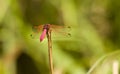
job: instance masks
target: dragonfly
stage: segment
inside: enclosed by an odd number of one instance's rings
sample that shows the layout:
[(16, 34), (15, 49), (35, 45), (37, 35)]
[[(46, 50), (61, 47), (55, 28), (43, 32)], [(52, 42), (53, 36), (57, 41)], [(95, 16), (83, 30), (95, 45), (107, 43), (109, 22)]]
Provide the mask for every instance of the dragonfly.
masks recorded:
[[(62, 37), (66, 36), (64, 37), (70, 37), (71, 35), (68, 31), (72, 30), (71, 29), (71, 27), (69, 26), (60, 25), (48, 24), (44, 24), (35, 26), (32, 27), (33, 33), (34, 34), (31, 34), (32, 39), (33, 38), (39, 38), (40, 42), (42, 42), (45, 38), (48, 30), (51, 30), (53, 34), (54, 31), (54, 34), (58, 34), (64, 36)], [(40, 33), (41, 33), (41, 34), (40, 35)], [(38, 36), (39, 36), (40, 37), (38, 37)]]
[[(32, 33), (35, 33), (30, 36), (34, 37), (34, 34), (38, 34), (41, 33), (39, 36), (40, 42), (43, 41), (46, 36), (47, 36), (48, 42), (48, 48), (49, 58), (50, 72), (52, 74), (53, 74), (54, 70), (53, 71), (53, 66), (52, 53), (52, 47), (51, 34), (53, 32), (63, 33), (63, 35), (69, 35), (70, 37), (71, 34), (64, 31), (66, 31), (65, 28), (71, 29), (70, 28), (70, 26), (66, 27), (65, 26), (61, 26), (50, 24), (42, 24), (44, 25), (33, 26), (33, 30), (34, 32)], [(41, 32), (42, 30), (42, 34)]]

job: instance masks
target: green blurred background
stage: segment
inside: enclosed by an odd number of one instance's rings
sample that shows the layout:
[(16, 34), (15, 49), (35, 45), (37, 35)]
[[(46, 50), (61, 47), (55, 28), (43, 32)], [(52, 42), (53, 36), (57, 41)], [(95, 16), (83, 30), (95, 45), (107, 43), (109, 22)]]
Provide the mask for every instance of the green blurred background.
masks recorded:
[(34, 39), (29, 35), (33, 33), (32, 26), (37, 25), (49, 23), (52, 24), (64, 25), (71, 26), (71, 30), (69, 32), (71, 33), (71, 37), (67, 38), (68, 37), (62, 38), (60, 37), (52, 38), (53, 51), (54, 73), (55, 74), (109, 74), (113, 74), (112, 67), (115, 60), (119, 63), (120, 59), (120, 49), (119, 51), (120, 45), (120, 1), (118, 0), (0, 0), (0, 74), (48, 74), (50, 73), (49, 69), (47, 39), (46, 39), (42, 42), (40, 42), (38, 38)]

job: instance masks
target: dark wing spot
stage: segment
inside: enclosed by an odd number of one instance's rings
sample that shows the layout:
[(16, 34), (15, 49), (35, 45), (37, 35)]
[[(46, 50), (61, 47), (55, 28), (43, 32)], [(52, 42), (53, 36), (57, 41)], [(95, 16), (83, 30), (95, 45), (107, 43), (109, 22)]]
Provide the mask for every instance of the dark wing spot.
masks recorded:
[(71, 28), (69, 25), (68, 28)]
[(34, 38), (33, 34), (30, 34), (30, 36), (33, 40)]
[(72, 34), (68, 33), (68, 36), (71, 37), (71, 35)]

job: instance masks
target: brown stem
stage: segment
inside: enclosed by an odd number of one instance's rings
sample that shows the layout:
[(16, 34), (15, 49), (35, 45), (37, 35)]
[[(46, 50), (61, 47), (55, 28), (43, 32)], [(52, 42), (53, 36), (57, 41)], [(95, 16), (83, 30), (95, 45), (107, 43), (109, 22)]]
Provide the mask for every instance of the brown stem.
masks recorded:
[(48, 43), (48, 47), (49, 59), (50, 70), (50, 74), (53, 74), (54, 70), (53, 71), (53, 66), (52, 53), (52, 45), (51, 34), (51, 30), (48, 30), (47, 35)]

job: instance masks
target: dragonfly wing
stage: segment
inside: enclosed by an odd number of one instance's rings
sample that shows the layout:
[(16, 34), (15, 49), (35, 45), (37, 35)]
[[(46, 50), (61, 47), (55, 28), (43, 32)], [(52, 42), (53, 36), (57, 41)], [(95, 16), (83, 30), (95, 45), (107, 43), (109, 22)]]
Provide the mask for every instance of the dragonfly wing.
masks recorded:
[[(71, 27), (69, 26), (53, 25), (50, 24), (50, 27), (52, 31), (52, 37), (59, 38), (59, 37), (63, 38), (66, 37), (70, 37), (71, 36), (70, 29), (71, 31)], [(39, 26), (34, 26), (32, 27), (33, 33), (31, 35), (32, 38), (35, 39), (39, 39), (41, 34), (42, 34), (43, 29), (44, 25), (37, 25)]]
[(33, 32), (40, 32), (43, 28), (44, 25), (36, 25), (38, 26), (33, 26), (32, 28)]
[(69, 26), (61, 26), (55, 25), (51, 25), (52, 30), (55, 35), (55, 36), (64, 37), (70, 37), (71, 36), (71, 32), (70, 34), (71, 27)]
[(32, 29), (33, 33), (32, 31), (31, 37), (34, 39), (39, 39), (40, 36), (42, 32), (43, 28), (44, 25), (36, 25), (38, 26), (33, 26)]

